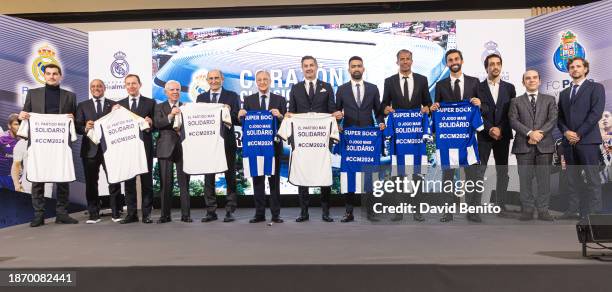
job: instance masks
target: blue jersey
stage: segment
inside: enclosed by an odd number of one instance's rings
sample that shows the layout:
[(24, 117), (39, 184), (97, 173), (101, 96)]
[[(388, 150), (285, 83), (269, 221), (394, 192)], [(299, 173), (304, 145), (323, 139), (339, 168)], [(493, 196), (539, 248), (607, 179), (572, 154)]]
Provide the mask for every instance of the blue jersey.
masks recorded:
[(251, 177), (269, 175), (274, 175), (277, 170), (275, 170), (274, 140), (277, 130), (277, 119), (268, 111), (248, 111), (242, 122), (242, 140), (243, 144), (242, 151), (244, 175), (247, 177)]
[(422, 113), (420, 109), (412, 109), (410, 110), (397, 110), (388, 116), (385, 131), (385, 136), (391, 137), (390, 148), (390, 153), (392, 157), (393, 175), (404, 175), (407, 173), (423, 173), (426, 167), (421, 167), (428, 164), (427, 151), (425, 140), (431, 138), (431, 129), (428, 115)]
[(363, 128), (357, 127), (351, 127), (344, 130), (341, 136), (339, 147), (339, 151), (341, 156), (341, 164), (340, 168), (341, 174), (341, 193), (364, 193), (372, 190), (372, 177), (378, 170), (380, 163), (380, 158), (382, 151), (382, 133), (378, 127), (367, 127)]
[(442, 167), (463, 166), (471, 165), (479, 163), (478, 145), (476, 136), (476, 132), (484, 129), (483, 121), (479, 107), (473, 105), (467, 101), (449, 103), (441, 102), (438, 110), (433, 113), (434, 129), (436, 136), (436, 158), (438, 162)]

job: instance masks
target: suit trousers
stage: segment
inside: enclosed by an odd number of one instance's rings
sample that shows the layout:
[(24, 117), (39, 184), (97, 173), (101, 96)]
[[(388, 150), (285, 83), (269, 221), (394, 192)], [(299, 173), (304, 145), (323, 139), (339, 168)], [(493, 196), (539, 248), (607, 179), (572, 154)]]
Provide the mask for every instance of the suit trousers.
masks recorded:
[[(45, 187), (45, 183), (33, 182), (32, 185), (32, 205), (35, 212), (35, 216), (43, 216), (45, 209), (45, 199), (44, 195)], [(66, 183), (55, 183), (57, 188), (56, 215), (67, 215), (67, 208), (69, 204), (69, 183), (65, 182)]]
[[(226, 159), (228, 170), (224, 172), (226, 183), (226, 203), (225, 208), (226, 212), (233, 213), (237, 206), (237, 196), (236, 173), (236, 149), (232, 147), (233, 148), (226, 148)], [(215, 189), (216, 181), (215, 174), (205, 174), (204, 197), (206, 205), (207, 213), (211, 214), (216, 212), (218, 206)]]
[[(520, 185), (520, 200), (524, 210), (533, 210), (534, 206), (540, 212), (548, 211), (550, 196), (550, 175), (552, 160), (552, 154), (548, 153), (540, 153), (535, 146), (531, 145), (530, 148), (532, 149), (529, 153), (517, 154), (516, 155)], [(537, 192), (533, 194), (533, 182), (534, 176), (537, 182)]]
[(172, 197), (174, 186), (173, 166), (176, 166), (176, 171), (180, 195), (181, 211), (181, 217), (190, 217), (190, 203), (189, 188), (188, 188), (190, 177), (189, 175), (184, 173), (183, 170), (182, 149), (179, 143), (177, 143), (171, 156), (167, 158), (158, 158), (159, 163), (161, 187), (161, 217), (171, 217)]
[(569, 195), (569, 204), (567, 212), (579, 212), (582, 217), (592, 213), (596, 213), (602, 211), (602, 190), (601, 181), (599, 175), (599, 167), (601, 159), (601, 154), (599, 144), (587, 144), (583, 145), (579, 144), (574, 146), (568, 145), (563, 145), (564, 156), (567, 166), (567, 172)]
[(493, 202), (498, 205), (503, 206), (505, 205), (509, 180), (508, 160), (510, 149), (510, 139), (505, 139), (498, 141), (478, 140), (478, 146), (479, 154), (481, 161), (481, 176), (484, 177), (491, 151), (493, 151), (493, 155), (495, 160), (496, 182), (495, 197), (493, 198)]
[[(463, 169), (465, 173), (465, 181), (472, 181), (475, 185), (477, 181), (482, 179), (481, 174), (480, 165), (471, 165), (469, 166), (465, 166), (458, 169), (443, 169), (443, 176), (442, 180), (443, 186), (450, 184), (449, 181), (452, 182), (453, 187), (452, 189), (456, 191), (456, 184), (454, 179), (455, 175), (455, 171)], [(465, 203), (471, 206), (477, 206), (482, 204), (481, 200), (482, 194), (476, 191), (477, 187), (474, 187), (471, 192), (465, 192)], [(452, 192), (446, 192), (445, 195), (446, 199), (445, 201), (450, 205), (458, 202), (461, 194)]]
[[(88, 212), (92, 215), (99, 215), (100, 206), (100, 202), (98, 189), (99, 171), (101, 165), (106, 173), (106, 167), (102, 151), (97, 151), (96, 155), (92, 158), (84, 157), (82, 159), (84, 168), (84, 172), (86, 184), (86, 195)], [(118, 208), (117, 200), (119, 195), (121, 194), (121, 185), (118, 183), (108, 185), (110, 196), (110, 205), (113, 218), (118, 218), (120, 210)]]
[[(299, 186), (298, 189), (298, 194), (301, 211), (301, 216), (308, 216), (308, 209), (310, 200), (309, 187)], [(321, 204), (323, 216), (329, 216), (329, 205), (331, 193), (331, 186), (327, 186), (325, 187), (321, 187)]]
[[(149, 218), (152, 210), (153, 198), (153, 191), (152, 170), (153, 168), (152, 163), (152, 159), (147, 159), (148, 168), (149, 172), (140, 175), (142, 200), (141, 205), (142, 216), (145, 218)], [(137, 216), (137, 201), (136, 176), (135, 178), (125, 181), (125, 190), (126, 196), (127, 214), (133, 216)]]

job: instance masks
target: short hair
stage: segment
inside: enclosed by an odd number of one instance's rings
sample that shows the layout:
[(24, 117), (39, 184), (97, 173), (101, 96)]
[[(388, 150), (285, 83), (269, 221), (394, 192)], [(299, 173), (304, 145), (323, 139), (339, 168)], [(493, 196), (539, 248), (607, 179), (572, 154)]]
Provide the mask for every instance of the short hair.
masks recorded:
[(456, 49), (452, 49), (448, 50), (445, 54), (445, 61), (446, 61), (449, 55), (454, 53), (458, 53), (459, 55), (461, 60), (463, 60), (463, 57), (461, 51), (460, 51)]
[(256, 77), (260, 74), (265, 74), (269, 76), (267, 77), (271, 77), (270, 73), (268, 71), (264, 70), (260, 70), (256, 72), (255, 77), (258, 78)]
[(363, 59), (361, 57), (357, 56), (354, 56), (350, 58), (348, 62), (349, 66), (351, 62), (357, 60), (357, 61), (361, 61), (363, 64)]
[(209, 70), (207, 73), (207, 77), (208, 79), (208, 74), (210, 74), (212, 72), (218, 72), (222, 80), (223, 78), (224, 80), (224, 75), (222, 71), (219, 69), (211, 69), (213, 70)]
[(51, 64), (44, 65), (43, 73), (46, 72), (46, 69), (51, 68), (56, 68), (58, 71), (60, 76), (61, 74), (62, 76), (62, 71), (60, 67), (61, 66), (59, 66), (55, 64), (51, 63)]
[(488, 67), (490, 57), (491, 58), (499, 58), (500, 62), (500, 63), (504, 64), (503, 63), (502, 57), (498, 54), (494, 53), (487, 56), (484, 61), (484, 68), (487, 69)]
[(308, 55), (304, 56), (301, 59), (301, 64), (303, 64), (305, 60), (313, 60), (315, 64), (318, 64), (316, 59), (312, 56)]
[(396, 59), (399, 59), (399, 55), (403, 53), (407, 53), (410, 54), (411, 58), (412, 56), (412, 52), (410, 50), (404, 49), (402, 49), (398, 51), (396, 55)]
[(140, 78), (137, 74), (128, 74), (124, 79), (124, 81), (131, 77), (135, 77), (140, 85), (142, 85)]
[(100, 79), (92, 79), (90, 83), (90, 85), (95, 81), (100, 81), (98, 82), (102, 83), (103, 87), (106, 88), (106, 84)]
[(586, 76), (587, 76), (590, 70), (589, 65), (589, 63), (585, 58), (581, 57), (575, 57), (568, 59), (567, 63), (567, 67), (568, 71), (570, 66), (574, 61), (581, 60), (583, 64), (586, 69), (585, 77)]
[(526, 73), (530, 71), (536, 72), (539, 80), (540, 77), (539, 72), (540, 71), (535, 70), (537, 69), (532, 68), (529, 68), (523, 73), (522, 77), (522, 81), (524, 81)]
[(165, 90), (167, 90), (169, 86), (169, 84), (172, 84), (173, 83), (178, 85), (180, 90), (181, 85), (180, 82), (179, 82), (175, 80), (170, 80), (168, 81), (167, 81), (164, 87)]
[(16, 122), (20, 123), (19, 116), (17, 113), (11, 113), (8, 117), (8, 121), (7, 125), (10, 126), (13, 122), (18, 121)]

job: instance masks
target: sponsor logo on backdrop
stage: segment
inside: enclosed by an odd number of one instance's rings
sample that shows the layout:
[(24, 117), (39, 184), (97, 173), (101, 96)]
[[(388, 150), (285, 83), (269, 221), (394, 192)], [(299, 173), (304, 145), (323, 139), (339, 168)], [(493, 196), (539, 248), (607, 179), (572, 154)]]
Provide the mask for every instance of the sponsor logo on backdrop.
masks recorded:
[(110, 66), (110, 70), (112, 75), (117, 78), (124, 78), (129, 72), (129, 64), (127, 60), (126, 61), (127, 54), (121, 51), (118, 51), (113, 55), (115, 60), (114, 60)]
[(207, 77), (208, 71), (207, 69), (200, 69), (193, 74), (191, 81), (189, 85), (189, 96), (192, 101), (196, 100), (197, 96), (209, 90), (210, 87), (207, 81)]
[[(486, 57), (492, 54), (497, 54), (503, 58), (503, 56), (498, 47), (499, 47), (498, 43), (492, 40), (489, 40), (483, 44), (484, 50), (481, 55), (481, 64), (484, 64)], [(510, 71), (500, 71), (500, 77), (502, 81), (510, 82)], [(486, 69), (479, 72), (477, 77), (481, 80), (485, 80), (488, 76)], [(504, 68), (502, 65), (502, 69)]]
[(34, 58), (31, 66), (31, 70), (34, 80), (41, 84), (45, 84), (44, 73), (45, 66), (50, 65), (48, 64), (53, 64), (57, 65), (61, 67), (59, 62), (56, 58), (56, 50), (48, 44), (46, 44), (38, 48), (36, 52), (38, 56)]
[(496, 54), (501, 56), (501, 53), (497, 50), (498, 45), (497, 43), (491, 40), (490, 40), (484, 44), (485, 49), (482, 54), (481, 57), (481, 63), (484, 63), (485, 58), (490, 55), (492, 54)]
[(555, 66), (560, 72), (568, 73), (567, 62), (570, 58), (579, 57), (585, 58), (586, 53), (584, 48), (577, 40), (577, 35), (571, 31), (569, 30), (561, 34), (560, 43), (554, 54), (553, 59)]

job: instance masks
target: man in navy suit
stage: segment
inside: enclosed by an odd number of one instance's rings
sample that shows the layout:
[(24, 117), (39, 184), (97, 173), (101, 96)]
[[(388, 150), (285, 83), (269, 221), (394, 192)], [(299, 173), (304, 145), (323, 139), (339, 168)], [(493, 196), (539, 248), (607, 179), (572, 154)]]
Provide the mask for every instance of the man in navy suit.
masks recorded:
[[(231, 128), (224, 127), (226, 133), (224, 142), (225, 144), (225, 151), (228, 170), (224, 172), (227, 187), (226, 190), (226, 203), (225, 207), (226, 213), (223, 222), (230, 222), (235, 221), (233, 214), (237, 206), (236, 173), (236, 154), (237, 146), (235, 137), (234, 126), (239, 124), (238, 113), (240, 109), (240, 97), (234, 92), (226, 89), (222, 87), (224, 79), (223, 74), (220, 70), (216, 69), (208, 72), (207, 77), (207, 81), (210, 87), (209, 91), (203, 93), (198, 96), (196, 102), (213, 103), (219, 103), (224, 104), (229, 109), (232, 122)], [(216, 213), (217, 203), (215, 188), (215, 174), (206, 174), (205, 178), (204, 195), (207, 208), (207, 213), (201, 222), (210, 222), (218, 219)]]
[[(304, 56), (301, 60), (301, 66), (304, 77), (304, 80), (292, 86), (289, 98), (289, 108), (286, 116), (290, 117), (292, 113), (306, 113), (311, 112), (328, 113), (333, 114), (338, 119), (342, 118), (341, 114), (336, 108), (333, 89), (329, 83), (322, 81), (317, 78), (318, 65), (316, 59), (311, 56)], [(310, 196), (308, 187), (298, 186), (298, 193), (301, 211), (300, 216), (296, 218), (296, 222), (303, 222), (309, 220), (308, 208)], [(329, 215), (329, 203), (331, 191), (331, 187), (321, 187), (322, 220), (326, 222), (333, 222), (333, 220)]]
[(487, 78), (479, 84), (479, 95), (483, 105), (481, 111), (484, 124), (484, 131), (478, 132), (478, 144), (479, 154), (481, 161), (481, 175), (484, 175), (489, 159), (492, 150), (496, 167), (496, 188), (494, 202), (501, 207), (502, 211), (499, 215), (504, 217), (505, 211), (506, 194), (509, 180), (508, 171), (508, 161), (510, 145), (510, 141), (512, 138), (512, 129), (509, 122), (508, 114), (511, 100), (516, 97), (516, 91), (513, 84), (501, 80), (502, 62), (502, 57), (497, 54), (491, 54), (484, 59), (484, 66), (487, 73)]
[[(568, 60), (567, 66), (572, 80), (571, 86), (561, 91), (559, 96), (558, 127), (563, 136), (563, 148), (564, 158), (568, 168), (569, 205), (567, 211), (558, 219), (571, 219), (576, 218), (576, 212), (583, 220), (588, 214), (598, 212), (602, 210), (601, 185), (598, 167), (601, 161), (601, 155), (599, 147), (602, 142), (601, 136), (598, 126), (598, 122), (601, 118), (605, 107), (605, 91), (603, 85), (586, 79), (589, 72), (589, 63), (583, 58), (578, 57)], [(585, 184), (581, 172), (584, 171), (586, 182)]]
[[(81, 146), (80, 155), (82, 159), (84, 171), (86, 187), (86, 195), (89, 218), (85, 223), (92, 224), (100, 222), (99, 206), (98, 181), (100, 168), (101, 164), (106, 172), (106, 166), (104, 160), (102, 149), (99, 144), (95, 144), (87, 137), (83, 137)], [(90, 84), (90, 92), (94, 98), (80, 102), (77, 107), (75, 123), (75, 128), (77, 133), (85, 136), (94, 126), (94, 122), (98, 119), (111, 112), (112, 108), (117, 103), (104, 97), (105, 85), (100, 79), (93, 79)], [(110, 200), (110, 204), (112, 211), (112, 220), (117, 223), (121, 220), (118, 206), (116, 201), (121, 192), (120, 184), (109, 184)]]
[[(376, 85), (363, 81), (363, 74), (365, 70), (362, 58), (358, 56), (354, 56), (349, 59), (348, 66), (348, 70), (351, 77), (350, 81), (338, 87), (336, 95), (336, 109), (342, 113), (343, 119), (343, 128), (356, 127), (370, 127), (376, 125), (383, 131), (385, 127), (384, 118), (381, 108), (379, 91)], [(340, 221), (344, 223), (354, 221), (353, 210), (353, 206), (355, 203), (355, 193), (345, 193), (346, 213)]]
[[(239, 118), (245, 116), (249, 110), (269, 110), (277, 120), (277, 127), (279, 127), (284, 115), (287, 110), (287, 103), (285, 98), (279, 95), (270, 92), (270, 86), (271, 80), (269, 72), (265, 71), (259, 71), (256, 75), (256, 83), (258, 88), (258, 92), (252, 95), (245, 97), (243, 107), (238, 114)], [(270, 188), (270, 207), (272, 215), (272, 222), (277, 223), (281, 223), (284, 221), (280, 217), (280, 156), (282, 152), (282, 141), (274, 141), (274, 162), (275, 174), (268, 177), (268, 181)], [(255, 204), (256, 214), (249, 222), (254, 223), (265, 221), (265, 176), (257, 176), (253, 178)]]
[[(399, 67), (399, 72), (385, 79), (384, 85), (382, 106), (384, 107), (384, 114), (387, 115), (395, 111), (395, 109), (413, 109), (420, 108), (423, 113), (429, 113), (429, 108), (432, 104), (427, 77), (411, 71), (413, 60), (411, 51), (404, 49), (400, 49), (396, 55), (396, 62)], [(415, 215), (413, 213), (413, 219), (419, 223), (425, 220), (417, 207)], [(422, 193), (419, 191), (415, 197), (413, 202), (418, 205), (422, 198)], [(396, 213), (392, 219), (394, 221), (399, 221), (403, 219), (403, 213)], [(420, 180), (421, 176), (414, 174), (412, 180)], [(395, 194), (397, 199), (401, 198), (406, 196)]]
[[(124, 79), (125, 86), (128, 93), (127, 97), (119, 101), (119, 105), (123, 106), (144, 119), (149, 124), (150, 128), (143, 132), (143, 138), (147, 160), (148, 168), (148, 172), (140, 175), (142, 200), (142, 222), (148, 224), (152, 223), (150, 216), (152, 208), (153, 196), (153, 184), (152, 180), (153, 160), (153, 143), (152, 139), (153, 125), (153, 120), (156, 102), (150, 98), (142, 96), (140, 93), (141, 82), (139, 76), (134, 74), (128, 74)], [(127, 211), (127, 216), (119, 223), (124, 224), (138, 222), (136, 190), (136, 177), (125, 182), (125, 187)]]
[[(480, 107), (481, 103), (479, 96), (479, 79), (462, 73), (462, 65), (464, 61), (461, 52), (455, 49), (451, 49), (445, 53), (446, 64), (450, 71), (450, 77), (444, 79), (436, 83), (435, 90), (435, 103), (430, 107), (433, 112), (440, 107), (439, 102), (457, 102), (465, 100), (469, 100), (474, 105)], [(466, 176), (466, 180), (476, 182), (479, 178), (479, 170), (475, 167), (465, 167)], [(466, 194), (466, 203), (473, 206), (481, 204), (481, 194), (474, 192)], [(443, 182), (452, 181), (454, 176), (454, 170), (443, 170)], [(483, 222), (478, 213), (469, 213), (467, 216), (468, 221), (475, 222)], [(445, 213), (440, 220), (442, 222), (448, 222), (453, 220), (453, 214), (449, 213)], [(456, 196), (450, 192), (445, 194), (450, 205), (456, 201)]]

